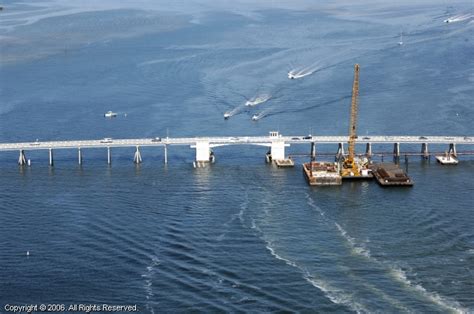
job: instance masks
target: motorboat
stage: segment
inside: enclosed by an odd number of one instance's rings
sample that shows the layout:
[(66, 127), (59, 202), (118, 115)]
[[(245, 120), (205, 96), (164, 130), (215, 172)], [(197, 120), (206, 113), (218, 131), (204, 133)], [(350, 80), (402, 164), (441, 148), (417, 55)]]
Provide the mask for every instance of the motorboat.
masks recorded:
[(109, 111), (105, 113), (104, 116), (104, 117), (108, 118), (112, 118), (117, 116), (117, 113), (110, 111)]

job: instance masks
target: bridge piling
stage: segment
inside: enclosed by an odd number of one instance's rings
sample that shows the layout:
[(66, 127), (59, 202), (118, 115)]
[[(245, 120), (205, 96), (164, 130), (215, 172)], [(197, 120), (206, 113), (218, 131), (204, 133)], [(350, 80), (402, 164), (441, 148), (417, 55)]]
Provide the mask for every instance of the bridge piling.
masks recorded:
[(341, 160), (344, 156), (344, 145), (341, 141), (338, 145), (338, 149), (336, 155), (336, 160)]
[(165, 166), (168, 162), (168, 155), (167, 150), (167, 146), (165, 143), (164, 148), (164, 160)]
[(142, 158), (139, 150), (139, 146), (136, 146), (136, 151), (134, 155), (134, 163), (136, 164), (140, 164), (142, 162)]
[(399, 163), (400, 155), (400, 143), (396, 142), (398, 143), (394, 143), (393, 156), (394, 163), (398, 164)]
[(455, 143), (451, 143), (449, 146), (449, 151), (448, 151), (450, 156), (458, 157), (457, 156), (456, 145)]
[(367, 158), (371, 158), (372, 156), (372, 147), (371, 143), (367, 143), (366, 146), (366, 156)]
[(428, 144), (426, 143), (422, 143), (422, 145), (421, 152), (424, 159), (428, 159), (429, 157)]
[(110, 147), (107, 147), (107, 164), (110, 165), (111, 165), (111, 151)]
[(25, 155), (24, 150), (20, 150), (19, 152), (19, 156), (18, 163), (21, 167), (22, 166), (26, 165), (26, 159)]
[(81, 165), (82, 165), (82, 154), (80, 146), (78, 149), (78, 164)]
[(52, 148), (49, 148), (49, 166), (53, 166), (54, 164), (53, 156), (53, 152)]
[(311, 142), (311, 160), (312, 162), (316, 160), (316, 146), (315, 142)]

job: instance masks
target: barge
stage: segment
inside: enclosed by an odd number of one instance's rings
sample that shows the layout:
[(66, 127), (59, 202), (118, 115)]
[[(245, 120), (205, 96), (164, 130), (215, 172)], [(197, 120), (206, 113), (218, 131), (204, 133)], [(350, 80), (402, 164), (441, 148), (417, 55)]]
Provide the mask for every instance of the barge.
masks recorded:
[(337, 163), (325, 162), (309, 162), (303, 164), (303, 172), (307, 181), (309, 185), (313, 186), (336, 185), (342, 185), (342, 178), (340, 174), (339, 168)]
[(410, 177), (406, 174), (404, 170), (397, 165), (392, 163), (381, 163), (379, 164), (375, 164), (370, 168), (372, 168), (372, 172), (374, 176), (378, 183), (382, 186), (413, 186), (413, 182)]

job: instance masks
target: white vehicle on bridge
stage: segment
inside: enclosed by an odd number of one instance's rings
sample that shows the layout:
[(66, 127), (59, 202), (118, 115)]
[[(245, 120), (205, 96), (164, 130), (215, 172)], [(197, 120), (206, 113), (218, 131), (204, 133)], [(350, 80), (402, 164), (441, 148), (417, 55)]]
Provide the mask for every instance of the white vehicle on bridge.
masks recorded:
[(102, 143), (112, 143), (113, 141), (113, 139), (111, 138), (104, 138), (99, 142)]

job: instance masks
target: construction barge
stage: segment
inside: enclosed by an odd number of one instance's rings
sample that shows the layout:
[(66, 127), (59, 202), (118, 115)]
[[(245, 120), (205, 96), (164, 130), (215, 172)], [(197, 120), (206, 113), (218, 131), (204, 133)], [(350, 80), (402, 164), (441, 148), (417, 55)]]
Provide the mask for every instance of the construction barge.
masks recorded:
[(375, 164), (371, 166), (372, 172), (374, 176), (378, 183), (382, 186), (413, 186), (413, 182), (403, 170), (398, 165), (391, 163), (378, 163), (380, 164)]
[(303, 163), (303, 172), (307, 181), (309, 185), (313, 186), (334, 185), (342, 185), (342, 178), (340, 174), (339, 168), (337, 163), (325, 162), (319, 162), (311, 161), (313, 162)]

